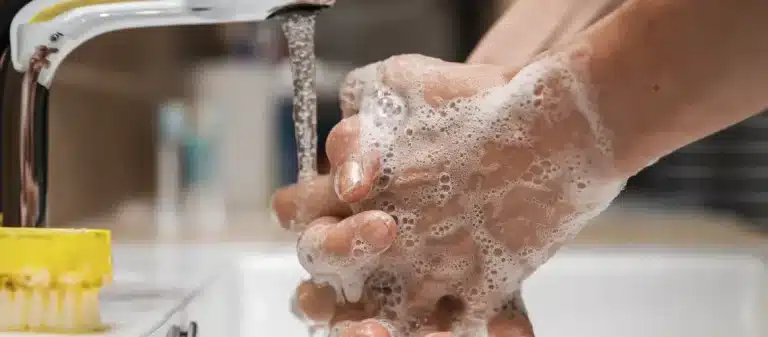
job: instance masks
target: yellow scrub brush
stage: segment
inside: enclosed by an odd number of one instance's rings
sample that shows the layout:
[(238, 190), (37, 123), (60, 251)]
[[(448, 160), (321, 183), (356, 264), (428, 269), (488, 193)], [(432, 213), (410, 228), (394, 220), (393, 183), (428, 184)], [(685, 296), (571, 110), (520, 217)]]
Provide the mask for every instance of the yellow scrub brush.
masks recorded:
[(111, 244), (109, 231), (103, 230), (46, 229), (36, 228), (10, 228), (0, 227), (0, 331), (17, 331), (63, 333), (85, 333), (98, 331), (104, 329), (100, 316), (99, 295), (101, 288), (112, 282)]

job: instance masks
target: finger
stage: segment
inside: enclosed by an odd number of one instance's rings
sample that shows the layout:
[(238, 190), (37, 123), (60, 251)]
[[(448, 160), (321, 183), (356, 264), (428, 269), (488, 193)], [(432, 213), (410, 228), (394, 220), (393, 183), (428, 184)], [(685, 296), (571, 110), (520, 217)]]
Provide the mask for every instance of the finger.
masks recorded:
[(340, 330), (344, 330), (346, 328), (344, 322), (359, 322), (373, 317), (373, 311), (366, 308), (366, 304), (361, 302), (355, 303), (346, 302), (336, 307), (336, 311), (330, 323), (332, 326), (339, 325)]
[(368, 196), (373, 187), (380, 168), (378, 152), (361, 153), (360, 148), (360, 128), (359, 119), (355, 116), (341, 121), (329, 134), (326, 144), (329, 160), (334, 177), (334, 189), (339, 199), (348, 203), (356, 203)]
[(378, 263), (377, 257), (391, 245), (396, 235), (394, 219), (385, 213), (378, 211), (368, 211), (334, 224), (338, 219), (327, 217), (319, 219), (312, 223), (300, 236), (297, 247), (299, 261), (303, 268), (315, 279), (331, 283), (348, 302), (359, 302), (364, 292), (363, 286), (366, 280)]
[(389, 248), (394, 241), (396, 233), (396, 224), (393, 218), (384, 212), (376, 211), (367, 211), (348, 218), (340, 222), (336, 218), (330, 217), (321, 218), (313, 222), (299, 240), (299, 249), (318, 256), (330, 255), (332, 257), (350, 257), (354, 259), (362, 259), (372, 255), (377, 255)]
[[(534, 337), (532, 327), (529, 321), (523, 319), (517, 318), (497, 317), (491, 321), (488, 327), (488, 333), (489, 337)], [(452, 332), (435, 332), (426, 335), (425, 337), (456, 337)]]
[[(409, 97), (415, 94), (420, 94), (427, 104), (435, 107), (443, 103), (459, 98), (465, 98), (474, 96), (480, 91), (505, 84), (509, 81), (502, 67), (487, 65), (472, 65), (448, 62), (435, 58), (419, 55), (402, 55), (389, 58), (381, 68), (381, 82), (403, 97)], [(419, 86), (413, 85), (419, 82)]]
[(336, 302), (337, 296), (333, 288), (327, 285), (318, 285), (310, 281), (303, 281), (297, 289), (294, 295), (293, 302), (294, 314), (301, 319), (313, 322), (318, 322), (327, 323), (331, 321), (336, 312)]
[(503, 307), (501, 312), (493, 319), (489, 323), (489, 328), (490, 337), (534, 337), (533, 329), (524, 304), (521, 291), (518, 291), (513, 294), (512, 300)]
[(339, 335), (342, 337), (394, 337), (392, 333), (388, 327), (376, 320), (371, 319), (356, 323), (351, 324)]
[[(329, 175), (322, 175), (311, 180), (279, 189), (273, 196), (270, 206), (274, 215), (279, 223), (285, 228), (298, 227), (292, 229), (301, 230), (303, 226), (294, 226), (298, 223), (304, 224), (313, 219), (325, 216), (333, 216), (342, 218), (350, 215), (351, 211), (348, 205), (340, 200), (336, 195), (333, 185), (333, 178)], [(296, 217), (300, 214), (300, 218)]]
[(488, 329), (490, 337), (534, 337), (533, 329), (529, 320), (523, 314), (519, 314), (510, 317), (506, 316), (500, 316), (492, 320), (489, 325)]
[(379, 77), (381, 63), (377, 62), (355, 70), (348, 74), (340, 90), (340, 102), (343, 119), (354, 115), (358, 113), (361, 105), (362, 95), (365, 86), (371, 83), (375, 83)]
[[(388, 229), (394, 227), (391, 217), (381, 212), (373, 212), (355, 216), (340, 223), (338, 218), (330, 217), (324, 217), (313, 221), (299, 237), (297, 247), (299, 262), (314, 280), (328, 283), (340, 292), (338, 299), (353, 302), (359, 302), (364, 292), (364, 283), (378, 262), (377, 256), (392, 244), (394, 240), (394, 234), (385, 234), (392, 237), (386, 245), (380, 243), (381, 230), (375, 225), (383, 225), (385, 233), (395, 231)], [(372, 215), (376, 217), (367, 220), (363, 218)]]
[(360, 149), (360, 120), (356, 117), (351, 117), (341, 121), (329, 132), (326, 142), (326, 150), (330, 165), (333, 168), (340, 166), (350, 157), (358, 153)]

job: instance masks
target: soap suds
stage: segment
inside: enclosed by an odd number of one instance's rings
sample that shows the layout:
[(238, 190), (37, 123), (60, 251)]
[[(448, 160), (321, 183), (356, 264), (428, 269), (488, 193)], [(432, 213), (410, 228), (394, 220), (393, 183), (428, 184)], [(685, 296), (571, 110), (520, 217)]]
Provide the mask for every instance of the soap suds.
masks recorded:
[[(575, 71), (575, 66), (567, 57), (551, 56), (525, 67), (511, 81), (474, 94), (446, 100), (429, 93), (435, 88), (424, 86), (441, 73), (429, 67), (402, 67), (413, 73), (402, 75), (419, 80), (397, 88), (390, 87), (380, 79), (397, 75), (377, 64), (357, 73), (365, 78), (349, 81), (357, 86), (342, 91), (342, 99), (360, 100), (361, 148), (378, 154), (381, 159), (381, 171), (371, 198), (355, 206), (356, 210), (383, 210), (397, 219), (397, 238), (391, 248), (381, 255), (371, 254), (369, 247), (360, 237), (355, 237), (356, 264), (348, 258), (323, 255), (320, 248), (324, 239), (322, 229), (309, 229), (304, 235), (311, 244), (299, 247), (302, 263), (314, 277), (335, 287), (342, 301), (375, 301), (379, 308), (379, 319), (388, 323), (396, 337), (413, 337), (425, 324), (424, 319), (442, 298), (449, 296), (461, 299), (464, 305), (453, 326), (457, 337), (486, 335), (488, 321), (516, 301), (522, 281), (549, 258), (561, 245), (579, 232), (587, 221), (603, 211), (624, 187), (624, 181), (612, 174), (611, 133), (605, 128), (596, 112), (586, 79)], [(495, 79), (469, 77), (458, 83), (442, 83), (445, 87), (470, 88)], [(409, 55), (388, 62), (410, 63)]]

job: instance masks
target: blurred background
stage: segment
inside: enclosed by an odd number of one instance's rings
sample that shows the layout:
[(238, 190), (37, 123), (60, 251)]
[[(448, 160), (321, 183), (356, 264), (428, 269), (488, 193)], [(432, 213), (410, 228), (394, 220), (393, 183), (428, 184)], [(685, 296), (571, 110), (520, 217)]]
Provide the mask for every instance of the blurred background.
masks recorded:
[[(51, 98), (50, 193), (50, 223), (55, 226), (111, 226), (126, 237), (146, 229), (172, 233), (185, 226), (221, 233), (240, 220), (247, 226), (275, 226), (264, 219), (272, 190), (296, 179), (296, 159), (291, 112), (292, 91), (282, 34), (276, 21), (254, 24), (158, 28), (116, 32), (96, 38), (71, 54), (57, 76)], [(658, 162), (630, 182), (608, 222), (653, 227), (654, 216), (693, 226), (709, 223), (760, 235), (768, 232), (768, 154), (768, 139), (761, 128), (768, 127), (766, 116), (759, 116), (690, 146)], [(340, 0), (336, 7), (320, 15), (317, 34), (320, 154), (327, 134), (340, 117), (336, 92), (347, 71), (399, 53), (418, 53), (454, 61), (464, 61), (488, 28), (514, 0)], [(662, 238), (674, 233), (667, 228), (656, 234)], [(258, 214), (255, 218), (243, 214)]]

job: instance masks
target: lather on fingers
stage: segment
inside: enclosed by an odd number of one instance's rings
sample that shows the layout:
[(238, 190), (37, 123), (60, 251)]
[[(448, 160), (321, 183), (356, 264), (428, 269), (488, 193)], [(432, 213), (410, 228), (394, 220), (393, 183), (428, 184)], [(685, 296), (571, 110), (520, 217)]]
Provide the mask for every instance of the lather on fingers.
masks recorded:
[[(504, 317), (500, 316), (490, 322), (488, 329), (489, 337), (534, 337), (530, 321), (521, 315), (510, 317)], [(338, 337), (396, 337), (385, 326), (375, 319), (368, 319), (360, 322), (345, 324), (344, 328), (339, 328), (337, 333)], [(416, 335), (419, 337), (454, 337), (453, 333), (446, 331), (436, 332), (433, 330), (426, 329)]]
[(338, 300), (344, 299), (356, 303), (362, 295), (363, 291), (362, 287), (369, 274), (376, 266), (378, 256), (392, 245), (395, 239), (396, 233), (396, 224), (393, 218), (384, 212), (376, 211), (363, 212), (342, 220), (335, 217), (322, 217), (310, 223), (300, 236), (297, 245), (299, 261), (304, 268), (313, 276), (313, 280), (320, 283), (329, 283), (335, 288)]
[(303, 281), (297, 289), (294, 295), (292, 306), (297, 317), (312, 324), (320, 324), (333, 326), (340, 322), (358, 322), (372, 317), (375, 312), (368, 302), (362, 303), (338, 303), (336, 300), (336, 294), (333, 288), (327, 285), (319, 285), (309, 281)]
[(353, 323), (349, 325), (342, 331), (338, 335), (338, 337), (396, 337), (391, 334), (389, 330), (376, 320), (370, 319), (357, 323)]
[(334, 217), (322, 217), (312, 222), (299, 240), (299, 249), (311, 250), (316, 248), (319, 255), (329, 254), (336, 257), (351, 257), (357, 241), (362, 242), (368, 245), (372, 253), (379, 253), (389, 247), (394, 240), (396, 232), (394, 220), (386, 213), (375, 211), (367, 211), (342, 220)]
[(367, 85), (377, 82), (381, 76), (382, 62), (377, 62), (355, 70), (349, 73), (342, 84), (339, 97), (343, 118), (347, 118), (357, 114), (360, 109), (364, 89)]
[(317, 273), (324, 275), (337, 273), (346, 268), (358, 269), (357, 263), (363, 263), (371, 259), (385, 250), (394, 242), (396, 233), (396, 224), (393, 218), (384, 212), (376, 211), (366, 211), (342, 220), (332, 217), (323, 217), (312, 222), (302, 234), (298, 241), (299, 258), (305, 268), (313, 275)]
[[(356, 203), (369, 196), (378, 177), (380, 166), (380, 154), (373, 149), (361, 149), (361, 122), (359, 114), (363, 106), (363, 92), (381, 90), (392, 90), (399, 96), (407, 95), (408, 89), (415, 82), (425, 82), (424, 96), (428, 103), (433, 105), (459, 97), (468, 97), (477, 93), (477, 85), (488, 87), (504, 83), (507, 79), (488, 66), (451, 65), (439, 59), (420, 57), (414, 59), (425, 64), (434, 64), (446, 69), (440, 72), (440, 76), (435, 77), (429, 72), (418, 71), (416, 67), (411, 67), (414, 56), (395, 56), (384, 62), (375, 63), (351, 72), (346, 79), (342, 87), (340, 98), (344, 119), (331, 131), (326, 143), (335, 189), (340, 199), (349, 203)], [(452, 81), (461, 84), (446, 91), (443, 85), (445, 81)]]
[[(298, 243), (299, 259), (304, 267), (312, 274), (332, 274), (336, 272), (355, 272), (370, 266), (372, 259), (389, 247), (395, 239), (396, 231), (394, 220), (384, 212), (369, 211), (352, 216), (342, 221), (334, 217), (322, 217), (312, 222), (301, 236)], [(301, 318), (317, 322), (329, 322), (346, 316), (350, 319), (359, 319), (364, 316), (364, 312), (358, 309), (355, 304), (346, 303), (338, 304), (339, 294), (330, 286), (304, 281), (297, 290), (294, 299), (295, 314)]]
[(341, 87), (340, 94), (340, 102), (343, 119), (330, 133), (326, 142), (326, 146), (331, 166), (331, 171), (334, 176), (336, 192), (340, 199), (350, 203), (356, 203), (368, 196), (373, 187), (379, 168), (379, 157), (377, 153), (361, 153), (360, 148), (360, 120), (356, 116), (360, 111), (364, 91), (369, 85), (379, 82), (382, 75), (382, 62), (377, 62), (355, 70), (349, 73)]

